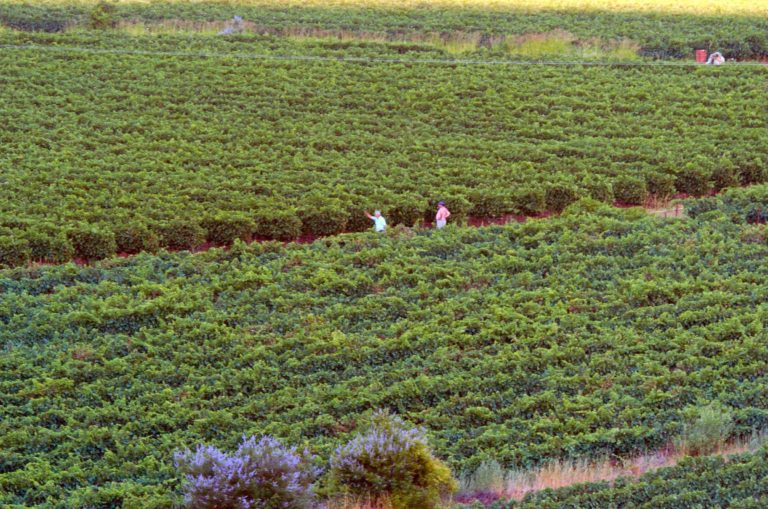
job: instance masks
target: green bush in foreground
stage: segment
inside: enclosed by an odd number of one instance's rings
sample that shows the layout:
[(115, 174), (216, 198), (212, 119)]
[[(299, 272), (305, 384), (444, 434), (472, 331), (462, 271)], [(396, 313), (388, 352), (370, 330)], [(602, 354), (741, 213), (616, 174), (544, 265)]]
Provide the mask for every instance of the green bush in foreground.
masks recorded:
[(400, 418), (381, 411), (373, 415), (369, 429), (337, 449), (331, 460), (332, 483), (338, 489), (358, 496), (389, 500), (394, 509), (431, 509), (437, 506), (441, 496), (455, 491), (457, 486), (448, 467), (433, 455), (428, 446), (423, 430), (407, 426)]
[(691, 421), (684, 426), (683, 433), (679, 441), (679, 446), (689, 454), (694, 456), (711, 454), (721, 447), (730, 436), (733, 429), (733, 417), (732, 412), (721, 404), (714, 402), (700, 408), (694, 408), (695, 413)]

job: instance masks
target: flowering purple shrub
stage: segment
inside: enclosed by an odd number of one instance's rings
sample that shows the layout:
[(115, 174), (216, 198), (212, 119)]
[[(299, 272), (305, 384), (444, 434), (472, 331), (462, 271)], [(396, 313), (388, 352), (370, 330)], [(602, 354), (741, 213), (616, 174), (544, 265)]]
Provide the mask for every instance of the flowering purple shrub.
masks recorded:
[(229, 455), (212, 446), (199, 445), (193, 453), (189, 450), (175, 454), (176, 465), (185, 476), (184, 493), (186, 506), (195, 509), (310, 509), (314, 499), (313, 484), (321, 470), (311, 465), (314, 458), (305, 451), (301, 454), (294, 448), (286, 448), (277, 440), (267, 435), (258, 439), (254, 437), (245, 438), (234, 454)]
[(337, 449), (331, 460), (332, 483), (336, 488), (358, 496), (389, 499), (395, 509), (430, 509), (436, 506), (442, 494), (455, 491), (456, 485), (447, 466), (431, 454), (423, 429), (409, 427), (398, 417), (381, 411), (374, 414), (369, 430)]

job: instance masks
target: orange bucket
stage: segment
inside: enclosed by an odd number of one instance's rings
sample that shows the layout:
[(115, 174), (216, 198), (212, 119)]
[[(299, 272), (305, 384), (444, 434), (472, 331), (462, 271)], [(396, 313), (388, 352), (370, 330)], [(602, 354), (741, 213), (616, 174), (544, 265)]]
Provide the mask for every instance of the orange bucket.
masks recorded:
[(707, 60), (707, 50), (696, 50), (695, 52), (696, 62), (699, 63), (705, 63)]

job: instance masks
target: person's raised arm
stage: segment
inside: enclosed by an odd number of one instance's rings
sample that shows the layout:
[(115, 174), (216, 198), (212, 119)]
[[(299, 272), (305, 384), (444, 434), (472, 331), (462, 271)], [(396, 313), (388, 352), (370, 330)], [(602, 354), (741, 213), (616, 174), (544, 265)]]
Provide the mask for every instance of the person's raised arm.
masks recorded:
[(364, 213), (367, 218), (372, 219), (373, 219), (373, 216), (366, 210), (365, 209)]

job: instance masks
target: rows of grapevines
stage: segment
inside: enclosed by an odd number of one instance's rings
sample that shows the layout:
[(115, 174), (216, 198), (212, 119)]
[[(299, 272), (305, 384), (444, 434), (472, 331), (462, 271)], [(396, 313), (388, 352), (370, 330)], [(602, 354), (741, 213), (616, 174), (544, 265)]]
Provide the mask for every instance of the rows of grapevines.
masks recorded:
[[(2, 42), (43, 44), (46, 49), (5, 49), (0, 55), (0, 143), (0, 265), (19, 265), (31, 260), (62, 261), (74, 256), (95, 259), (118, 253), (193, 248), (207, 241), (220, 245), (255, 236), (284, 240), (304, 234), (323, 235), (371, 228), (361, 210), (380, 207), (391, 224), (412, 224), (432, 215), (437, 200), (447, 200), (457, 222), (469, 215), (484, 217), (558, 211), (581, 196), (641, 205), (649, 194), (668, 195), (678, 191), (698, 196), (727, 186), (765, 181), (768, 172), (768, 132), (764, 92), (765, 70), (758, 68), (676, 68), (469, 66), (416, 63), (362, 63), (327, 61), (265, 61), (221, 55), (281, 51), (353, 56), (390, 56), (399, 50), (385, 45), (351, 44), (339, 49), (329, 43), (299, 44), (260, 37), (213, 40), (204, 38), (5, 34)], [(55, 51), (60, 46), (176, 52), (214, 52), (216, 57)]]
[[(228, 19), (237, 14), (257, 24), (261, 31), (274, 33), (301, 28), (315, 28), (328, 30), (375, 31), (396, 34), (435, 32), (483, 32), (489, 34), (522, 34), (566, 30), (583, 39), (595, 38), (610, 39), (630, 38), (641, 45), (643, 54), (656, 57), (691, 57), (694, 49), (701, 48), (723, 51), (730, 58), (754, 58), (768, 53), (768, 22), (763, 14), (767, 11), (756, 2), (750, 9), (724, 3), (714, 8), (704, 8), (691, 1), (686, 13), (670, 12), (664, 5), (655, 10), (652, 2), (637, 1), (638, 9), (616, 9), (612, 2), (591, 2), (587, 9), (569, 9), (546, 2), (528, 2), (525, 9), (512, 6), (490, 6), (485, 2), (432, 6), (427, 3), (398, 7), (391, 5), (371, 5), (364, 1), (328, 6), (319, 3), (299, 5), (271, 0), (263, 2), (193, 2), (120, 2), (115, 5), (114, 20), (142, 20), (150, 22), (168, 20), (212, 21)], [(23, 30), (61, 31), (74, 24), (87, 25), (96, 2), (74, 2), (62, 1), (43, 4), (4, 0), (0, 4), (0, 24)]]
[(500, 227), (410, 231), (396, 228), (386, 235), (367, 233), (333, 237), (308, 245), (252, 244), (198, 254), (146, 254), (80, 268), (72, 264), (2, 272), (0, 279), (0, 450), (0, 506), (168, 508), (179, 483), (171, 463), (172, 451), (201, 442), (232, 448), (243, 434), (270, 434), (326, 457), (372, 409), (387, 408), (427, 428), (437, 453), (457, 470), (471, 469), (490, 456), (508, 467), (528, 467), (550, 458), (612, 454), (625, 455), (662, 446), (675, 438), (701, 405), (718, 400), (733, 414), (736, 435), (768, 425), (766, 326), (768, 322), (768, 244), (752, 235), (751, 225), (710, 217), (705, 220), (658, 220), (636, 210), (601, 209), (596, 202), (579, 202), (557, 218)]

